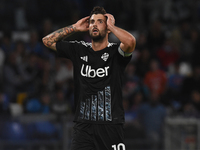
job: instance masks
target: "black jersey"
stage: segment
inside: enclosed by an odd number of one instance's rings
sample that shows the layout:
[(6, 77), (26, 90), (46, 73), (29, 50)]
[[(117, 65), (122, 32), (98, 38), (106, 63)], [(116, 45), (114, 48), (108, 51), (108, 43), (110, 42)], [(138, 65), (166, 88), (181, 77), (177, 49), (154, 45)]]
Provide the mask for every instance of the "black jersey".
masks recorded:
[(69, 58), (72, 61), (74, 69), (74, 79), (75, 91), (74, 100), (76, 109), (74, 122), (83, 122), (103, 124), (116, 123), (124, 123), (124, 112), (122, 102), (122, 83), (123, 73), (127, 64), (130, 62), (131, 56), (127, 57), (123, 57), (120, 53), (120, 49), (119, 44), (111, 43), (105, 48), (99, 51), (93, 51), (91, 43), (72, 41), (61, 41), (56, 43), (56, 47), (59, 57)]

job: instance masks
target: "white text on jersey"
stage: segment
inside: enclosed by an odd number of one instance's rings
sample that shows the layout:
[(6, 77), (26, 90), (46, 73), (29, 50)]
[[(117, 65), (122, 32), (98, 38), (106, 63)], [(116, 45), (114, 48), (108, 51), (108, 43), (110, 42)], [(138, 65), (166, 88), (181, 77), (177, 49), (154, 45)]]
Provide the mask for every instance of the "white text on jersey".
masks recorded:
[(108, 72), (109, 66), (103, 68), (99, 68), (96, 70), (91, 68), (91, 66), (87, 65), (86, 66), (83, 64), (82, 63), (81, 71), (81, 75), (85, 77), (94, 78), (97, 76), (97, 77), (101, 77), (108, 76)]

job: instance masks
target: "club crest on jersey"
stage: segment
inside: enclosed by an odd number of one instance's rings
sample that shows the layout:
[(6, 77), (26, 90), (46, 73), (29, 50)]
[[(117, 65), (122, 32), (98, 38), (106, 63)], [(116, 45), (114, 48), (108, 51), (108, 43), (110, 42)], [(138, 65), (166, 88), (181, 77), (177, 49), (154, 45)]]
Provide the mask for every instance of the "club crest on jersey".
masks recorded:
[(79, 57), (81, 58), (81, 59), (87, 62), (88, 62), (88, 56)]
[(104, 61), (107, 61), (108, 57), (109, 59), (109, 54), (108, 53), (104, 53), (101, 57)]

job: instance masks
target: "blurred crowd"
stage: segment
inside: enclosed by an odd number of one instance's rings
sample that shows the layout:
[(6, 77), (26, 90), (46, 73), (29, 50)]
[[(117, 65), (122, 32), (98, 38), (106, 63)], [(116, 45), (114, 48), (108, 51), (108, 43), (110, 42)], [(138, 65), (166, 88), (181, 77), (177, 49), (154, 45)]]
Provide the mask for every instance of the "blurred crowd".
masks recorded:
[[(42, 43), (42, 38), (56, 29), (75, 23), (79, 19), (89, 14), (93, 7), (97, 5), (103, 6), (107, 11), (115, 16), (116, 21), (116, 25), (128, 30), (135, 35), (137, 42), (136, 48), (133, 54), (132, 59), (125, 71), (125, 78), (123, 84), (123, 103), (125, 111), (125, 117), (127, 122), (132, 121), (139, 123), (138, 126), (142, 127), (150, 138), (159, 139), (165, 116), (171, 116), (200, 117), (200, 37), (199, 31), (200, 31), (199, 21), (200, 11), (200, 2), (193, 0), (153, 0), (131, 1), (125, 0), (109, 1), (77, 0), (73, 1), (67, 0), (52, 1), (46, 0), (15, 0), (14, 3), (9, 0), (0, 0), (0, 19), (2, 23), (0, 25), (1, 34), (0, 43), (0, 114), (4, 114), (10, 115), (12, 112), (10, 104), (19, 104), (22, 108), (22, 113), (41, 113), (45, 114), (52, 113), (58, 114), (58, 116), (66, 114), (73, 114), (74, 110), (73, 97), (74, 90), (73, 79), (73, 66), (70, 60), (58, 58), (55, 52), (45, 47)], [(79, 33), (69, 38), (72, 39), (90, 41), (87, 33)], [(13, 31), (19, 31), (28, 33), (28, 39), (17, 38), (13, 39)], [(112, 7), (114, 1), (117, 7)], [(111, 42), (116, 40), (111, 38)]]

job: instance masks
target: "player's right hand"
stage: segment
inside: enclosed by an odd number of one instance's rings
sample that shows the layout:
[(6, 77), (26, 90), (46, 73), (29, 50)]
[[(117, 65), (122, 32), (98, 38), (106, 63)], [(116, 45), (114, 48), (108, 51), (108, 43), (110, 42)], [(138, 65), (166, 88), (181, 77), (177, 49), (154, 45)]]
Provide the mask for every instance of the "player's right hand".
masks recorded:
[(88, 16), (84, 18), (83, 18), (78, 21), (73, 25), (76, 29), (76, 30), (82, 32), (90, 30), (89, 29), (89, 18), (91, 17)]

